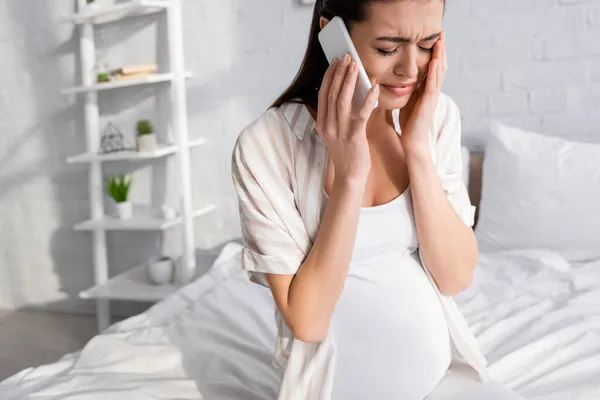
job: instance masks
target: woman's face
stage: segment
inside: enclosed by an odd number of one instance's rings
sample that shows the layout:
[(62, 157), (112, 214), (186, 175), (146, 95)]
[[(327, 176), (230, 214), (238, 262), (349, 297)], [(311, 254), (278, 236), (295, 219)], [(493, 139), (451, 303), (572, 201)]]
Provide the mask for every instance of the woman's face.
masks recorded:
[[(444, 8), (444, 2), (440, 0), (414, 1), (374, 2), (368, 7), (368, 19), (362, 22), (352, 24), (351, 37), (366, 71), (372, 81), (376, 77), (380, 86), (379, 108), (387, 109), (403, 108), (408, 102), (418, 83), (427, 71), (432, 55), (433, 47), (441, 31)], [(407, 90), (401, 89), (401, 84), (415, 84)]]

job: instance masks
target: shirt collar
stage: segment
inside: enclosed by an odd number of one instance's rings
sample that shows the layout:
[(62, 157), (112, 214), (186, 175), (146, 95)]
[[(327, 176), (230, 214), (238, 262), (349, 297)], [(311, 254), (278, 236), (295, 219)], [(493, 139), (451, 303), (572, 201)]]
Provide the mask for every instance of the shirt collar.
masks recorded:
[(288, 103), (282, 106), (284, 115), (290, 127), (299, 140), (302, 140), (306, 134), (311, 134), (315, 132), (316, 122), (304, 104), (288, 102)]

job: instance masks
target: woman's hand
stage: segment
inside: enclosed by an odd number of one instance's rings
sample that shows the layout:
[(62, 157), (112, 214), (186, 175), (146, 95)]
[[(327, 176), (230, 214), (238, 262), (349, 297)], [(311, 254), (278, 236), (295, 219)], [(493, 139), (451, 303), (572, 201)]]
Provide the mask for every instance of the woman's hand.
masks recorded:
[(416, 147), (423, 147), (429, 150), (429, 131), (432, 125), (433, 115), (437, 105), (447, 69), (448, 69), (445, 41), (445, 33), (443, 30), (434, 46), (433, 56), (429, 64), (428, 69), (407, 104), (401, 111), (402, 134), (400, 138), (405, 150)]
[(366, 126), (379, 95), (379, 85), (374, 85), (370, 91), (365, 102), (357, 116), (352, 116), (352, 100), (358, 75), (358, 67), (347, 53), (339, 62), (335, 59), (326, 72), (318, 96), (318, 109), (316, 130), (324, 141), (333, 163), (335, 171), (335, 180), (339, 179), (366, 184), (371, 166), (370, 152), (366, 134)]

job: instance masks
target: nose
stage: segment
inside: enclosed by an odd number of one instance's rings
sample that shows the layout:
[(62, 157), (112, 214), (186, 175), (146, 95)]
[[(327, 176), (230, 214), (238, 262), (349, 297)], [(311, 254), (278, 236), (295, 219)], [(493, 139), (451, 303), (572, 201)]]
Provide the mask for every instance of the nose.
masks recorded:
[(400, 54), (394, 67), (394, 73), (399, 76), (403, 76), (409, 79), (416, 79), (418, 75), (417, 50), (414, 47), (416, 46), (406, 46)]

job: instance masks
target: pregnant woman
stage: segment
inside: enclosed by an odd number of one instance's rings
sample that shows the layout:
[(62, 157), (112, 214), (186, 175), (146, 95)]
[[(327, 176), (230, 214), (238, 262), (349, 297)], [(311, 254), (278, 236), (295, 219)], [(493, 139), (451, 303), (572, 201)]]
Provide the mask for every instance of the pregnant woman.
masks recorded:
[[(278, 337), (274, 361), (283, 371), (279, 400), (423, 400), (500, 400), (523, 399), (517, 393), (492, 380), (477, 344), (451, 296), (469, 287), (479, 252), (472, 228), (474, 211), (462, 180), (460, 113), (454, 101), (440, 92), (447, 69), (445, 35), (441, 28), (446, 3), (442, 0), (317, 0), (306, 54), (296, 79), (271, 107), (240, 134), (232, 154), (232, 178), (238, 197), (244, 243), (242, 261), (252, 280), (270, 288), (277, 307)], [(359, 69), (348, 55), (329, 66), (317, 39), (318, 32), (336, 15), (344, 19), (373, 87), (360, 113), (351, 115), (351, 101)]]

